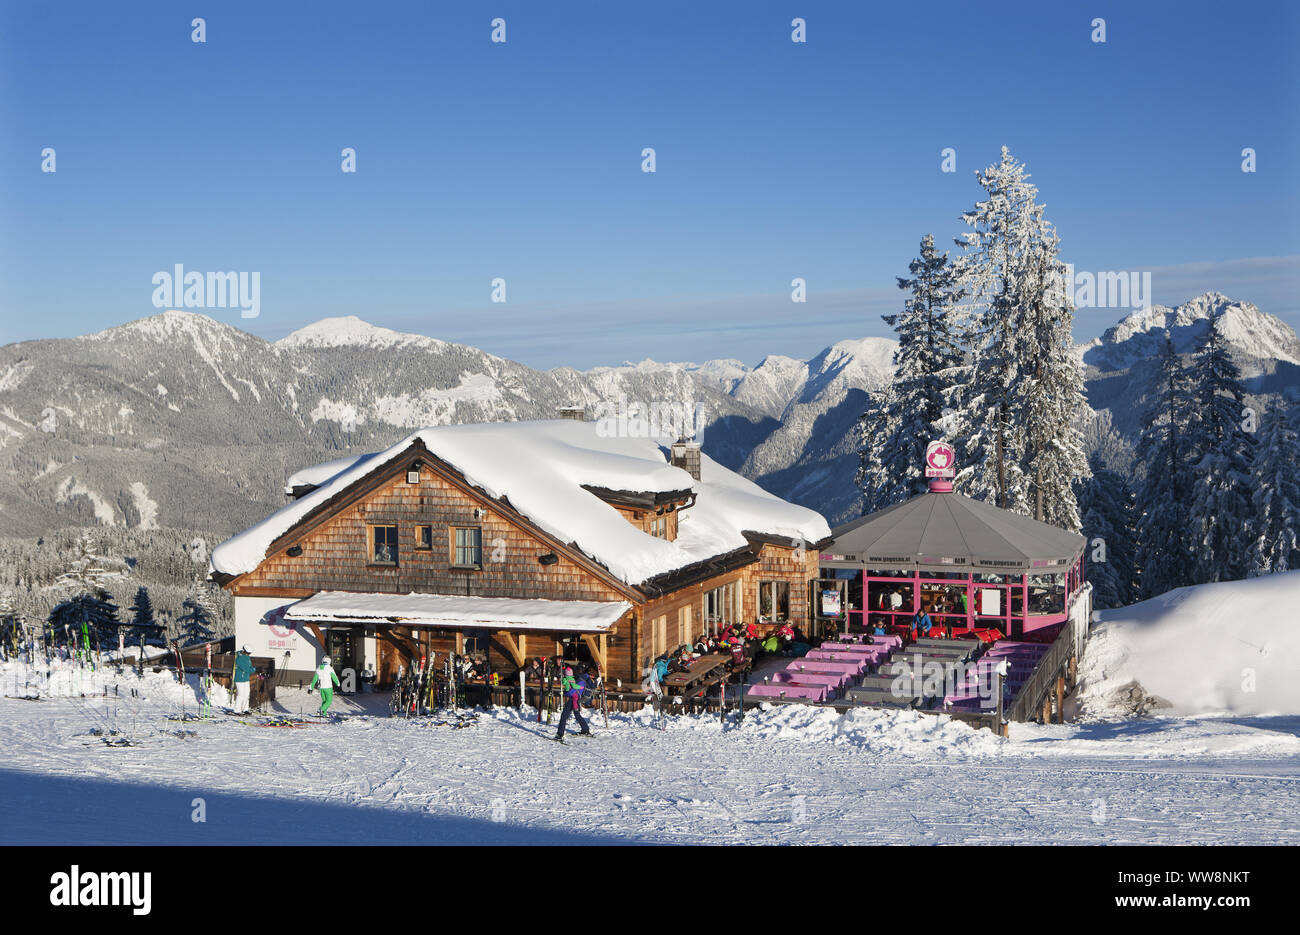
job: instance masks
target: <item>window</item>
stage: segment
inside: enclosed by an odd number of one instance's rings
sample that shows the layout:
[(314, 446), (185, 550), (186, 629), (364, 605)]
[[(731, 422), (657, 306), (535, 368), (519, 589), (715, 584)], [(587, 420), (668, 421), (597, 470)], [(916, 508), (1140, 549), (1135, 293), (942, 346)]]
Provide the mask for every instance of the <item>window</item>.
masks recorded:
[(665, 539), (669, 539), (668, 522), (668, 518), (665, 514), (661, 516), (656, 516), (651, 520), (649, 530), (650, 534), (658, 538)]
[(712, 628), (715, 632), (727, 624), (735, 622), (739, 619), (739, 612), (737, 596), (737, 586), (733, 582), (706, 592), (704, 598), (704, 609), (706, 626)]
[(758, 585), (758, 617), (764, 621), (786, 621), (789, 616), (789, 583), (784, 581), (760, 581)]
[(418, 525), (415, 527), (416, 533), (415, 549), (420, 550), (431, 550), (432, 546), (432, 525)]
[(398, 529), (396, 525), (371, 526), (371, 564), (396, 565), (398, 560)]
[(463, 631), (462, 654), (476, 657), (481, 656), (486, 657), (489, 647), (490, 632), (486, 630), (471, 629)]
[(1059, 614), (1065, 612), (1065, 592), (1064, 573), (1053, 573), (1042, 575), (1031, 575), (1028, 580), (1029, 602), (1029, 614)]
[(473, 567), (477, 568), (482, 566), (482, 550), (481, 529), (477, 527), (453, 527), (453, 565), (457, 567)]

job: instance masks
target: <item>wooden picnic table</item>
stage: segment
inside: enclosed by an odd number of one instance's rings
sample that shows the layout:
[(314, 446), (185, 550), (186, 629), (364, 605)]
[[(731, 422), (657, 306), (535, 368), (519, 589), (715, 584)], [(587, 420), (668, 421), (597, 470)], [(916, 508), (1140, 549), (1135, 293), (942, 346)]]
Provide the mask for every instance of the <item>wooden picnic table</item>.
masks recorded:
[(689, 690), (697, 685), (721, 668), (725, 667), (732, 659), (731, 653), (725, 653), (717, 652), (704, 655), (694, 661), (686, 670), (672, 673), (666, 676), (663, 681), (664, 686), (674, 689)]

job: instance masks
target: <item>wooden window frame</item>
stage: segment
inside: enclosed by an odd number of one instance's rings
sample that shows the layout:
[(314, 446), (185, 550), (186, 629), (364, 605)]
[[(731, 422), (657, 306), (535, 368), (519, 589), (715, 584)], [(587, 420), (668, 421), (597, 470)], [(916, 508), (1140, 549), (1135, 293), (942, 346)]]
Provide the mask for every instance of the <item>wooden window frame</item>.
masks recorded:
[[(477, 525), (452, 525), (448, 527), (449, 543), (449, 560), (451, 569), (468, 570), (483, 570), (483, 544), (482, 527)], [(458, 530), (474, 530), (477, 534), (477, 548), (479, 561), (475, 564), (462, 564), (457, 561), (458, 548), (456, 539)]]
[[(398, 567), (400, 560), (400, 529), (397, 523), (374, 523), (367, 525), (367, 566), (385, 568)], [(392, 546), (394, 555), (392, 561), (381, 561), (376, 558), (376, 532), (380, 529), (393, 529), (393, 542)]]
[[(790, 584), (787, 580), (770, 578), (768, 579), (761, 579), (757, 582), (756, 601), (756, 618), (762, 623), (781, 623), (790, 621), (790, 599), (791, 591)], [(762, 613), (762, 601), (763, 589), (770, 586), (772, 590), (772, 605), (773, 615), (765, 618)], [(784, 616), (779, 614), (779, 591), (784, 585), (785, 593), (786, 612)]]
[[(432, 551), (433, 545), (433, 528), (432, 524), (423, 523), (415, 525), (415, 543), (413, 547), (413, 551)], [(421, 544), (421, 529), (428, 529), (429, 533), (428, 538), (425, 544)]]

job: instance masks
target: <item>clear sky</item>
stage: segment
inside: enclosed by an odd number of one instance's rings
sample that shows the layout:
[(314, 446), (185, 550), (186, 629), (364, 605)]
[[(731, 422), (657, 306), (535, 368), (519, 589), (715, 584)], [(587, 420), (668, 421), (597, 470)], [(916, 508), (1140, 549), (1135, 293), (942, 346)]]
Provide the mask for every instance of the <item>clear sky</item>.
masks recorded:
[[(289, 3), (55, 2), (0, 5), (0, 342), (81, 334), (154, 313), (152, 274), (173, 269), (260, 272), (260, 317), (215, 308), (208, 313), (272, 340), (320, 317), (342, 315), (467, 343), (537, 366), (734, 357), (752, 364), (769, 352), (804, 357), (839, 339), (889, 333), (878, 317), (900, 301), (894, 284), (928, 231), (945, 247), (963, 229), (958, 216), (980, 196), (973, 171), (996, 160), (1004, 143), (1027, 165), (1062, 239), (1063, 258), (1082, 270), (1151, 271), (1155, 301), (1172, 304), (1213, 288), (1300, 324), (1300, 3), (1105, 2), (747, 3)], [(1124, 310), (1081, 309), (1075, 328), (1080, 340), (1098, 334)], [(792, 278), (807, 280), (808, 303), (790, 302)], [(494, 277), (506, 280), (506, 304), (489, 301)], [(506, 19), (506, 43), (490, 42), (494, 16)], [(807, 43), (791, 42), (792, 18), (806, 20)], [(193, 16), (206, 19), (206, 43), (191, 41)], [(341, 171), (343, 147), (356, 149), (356, 173)], [(656, 173), (642, 172), (642, 148), (656, 149)], [(1241, 172), (1243, 148), (1256, 150), (1257, 172)], [(941, 172), (943, 148), (956, 150), (956, 173)], [(44, 148), (54, 148), (57, 172), (41, 172)], [(1096, 17), (1105, 18), (1106, 43), (1091, 41)]]

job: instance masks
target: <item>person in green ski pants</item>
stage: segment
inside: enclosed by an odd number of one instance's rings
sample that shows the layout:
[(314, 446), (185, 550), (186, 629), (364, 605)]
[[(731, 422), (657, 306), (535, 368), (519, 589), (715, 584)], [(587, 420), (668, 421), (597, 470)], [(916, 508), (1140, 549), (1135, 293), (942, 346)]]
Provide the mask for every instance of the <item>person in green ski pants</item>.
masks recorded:
[(337, 674), (333, 670), (331, 658), (327, 655), (321, 661), (308, 688), (309, 694), (320, 682), (321, 700), (321, 707), (318, 713), (322, 716), (326, 715), (332, 703), (333, 687), (340, 684)]

